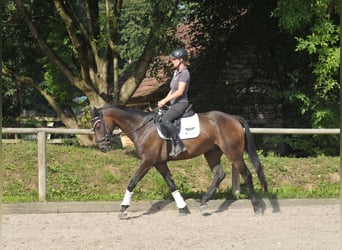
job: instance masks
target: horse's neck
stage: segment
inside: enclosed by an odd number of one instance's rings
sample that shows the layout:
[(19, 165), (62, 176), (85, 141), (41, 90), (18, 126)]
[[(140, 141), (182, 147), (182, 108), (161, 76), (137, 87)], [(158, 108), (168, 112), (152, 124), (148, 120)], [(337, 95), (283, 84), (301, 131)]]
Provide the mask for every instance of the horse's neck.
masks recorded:
[(120, 128), (124, 133), (128, 135), (144, 123), (146, 117), (144, 117), (143, 113), (139, 111), (135, 110), (133, 110), (116, 108), (112, 110), (111, 110), (110, 114), (114, 119), (115, 122)]

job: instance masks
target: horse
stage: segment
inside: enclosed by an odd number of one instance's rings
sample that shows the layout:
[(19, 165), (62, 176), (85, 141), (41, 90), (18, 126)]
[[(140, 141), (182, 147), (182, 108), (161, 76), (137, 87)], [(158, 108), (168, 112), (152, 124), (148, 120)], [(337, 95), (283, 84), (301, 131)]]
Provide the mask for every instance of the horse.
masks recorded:
[(213, 180), (211, 185), (201, 199), (200, 206), (205, 207), (211, 196), (225, 177), (225, 173), (221, 164), (221, 157), (224, 153), (231, 162), (233, 166), (243, 178), (248, 189), (251, 202), (255, 213), (259, 214), (265, 212), (262, 203), (257, 197), (253, 185), (252, 175), (247, 167), (243, 157), (245, 150), (248, 154), (249, 158), (255, 169), (260, 182), (263, 188), (264, 192), (268, 192), (268, 185), (259, 159), (251, 132), (247, 121), (240, 116), (232, 115), (219, 111), (211, 111), (203, 113), (198, 113), (200, 128), (200, 134), (195, 138), (183, 140), (187, 150), (174, 157), (170, 157), (168, 153), (170, 149), (166, 140), (161, 138), (158, 133), (155, 122), (155, 112), (149, 111), (144, 111), (120, 105), (114, 105), (90, 109), (92, 117), (92, 127), (98, 147), (101, 151), (106, 152), (110, 151), (112, 133), (115, 127), (119, 127), (127, 137), (129, 137), (134, 144), (137, 154), (141, 160), (140, 164), (130, 181), (125, 192), (124, 197), (120, 205), (120, 216), (126, 216), (128, 207), (130, 206), (134, 189), (138, 183), (148, 172), (154, 166), (166, 182), (169, 188), (179, 210), (179, 215), (184, 215), (190, 213), (185, 201), (177, 188), (173, 179), (167, 163), (169, 161), (189, 159), (203, 154), (210, 168), (213, 175)]

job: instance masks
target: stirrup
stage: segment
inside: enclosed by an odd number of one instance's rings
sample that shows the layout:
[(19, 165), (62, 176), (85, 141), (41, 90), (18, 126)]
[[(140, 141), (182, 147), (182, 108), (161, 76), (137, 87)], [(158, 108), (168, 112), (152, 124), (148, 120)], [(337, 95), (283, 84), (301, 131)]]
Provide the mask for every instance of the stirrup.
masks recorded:
[(181, 146), (177, 145), (178, 146), (175, 146), (172, 152), (170, 152), (169, 156), (173, 157), (177, 157), (180, 153), (187, 151), (187, 149), (184, 145), (183, 148)]

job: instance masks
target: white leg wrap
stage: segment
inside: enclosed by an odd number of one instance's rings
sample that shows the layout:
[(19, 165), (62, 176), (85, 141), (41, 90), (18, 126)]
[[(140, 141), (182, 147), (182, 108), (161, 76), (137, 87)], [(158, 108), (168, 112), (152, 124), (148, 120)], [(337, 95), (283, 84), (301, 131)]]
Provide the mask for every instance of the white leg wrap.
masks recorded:
[(172, 192), (172, 195), (175, 201), (178, 208), (182, 208), (186, 207), (186, 204), (182, 196), (181, 195), (177, 189), (176, 191)]
[(129, 206), (131, 202), (132, 198), (133, 192), (131, 192), (127, 190), (126, 190), (123, 200), (120, 205)]

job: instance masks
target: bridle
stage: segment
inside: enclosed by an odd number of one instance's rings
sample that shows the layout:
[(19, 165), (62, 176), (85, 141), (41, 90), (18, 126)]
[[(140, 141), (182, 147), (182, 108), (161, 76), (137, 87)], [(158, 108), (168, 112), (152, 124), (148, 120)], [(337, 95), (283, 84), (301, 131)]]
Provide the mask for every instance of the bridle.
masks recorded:
[[(101, 112), (99, 112), (98, 115), (91, 120), (92, 124), (92, 129), (94, 132), (96, 127), (100, 122), (100, 127), (101, 125), (103, 132), (104, 130), (104, 136), (100, 138), (96, 138), (96, 136), (95, 135), (95, 140), (97, 144), (105, 142), (106, 143), (110, 143), (113, 137), (113, 129), (110, 129), (107, 125), (103, 119), (103, 116)], [(155, 118), (152, 116), (144, 120), (140, 125), (129, 131), (124, 133), (127, 135), (131, 134), (137, 131), (143, 127)]]
[(110, 142), (112, 138), (112, 131), (106, 124), (103, 120), (102, 115), (102, 113), (101, 112), (99, 116), (97, 116), (91, 120), (92, 124), (92, 130), (95, 131), (95, 128), (99, 122), (104, 132), (104, 136), (100, 138), (96, 138), (96, 136), (95, 135), (95, 140), (97, 144), (105, 142), (106, 143), (110, 143)]

